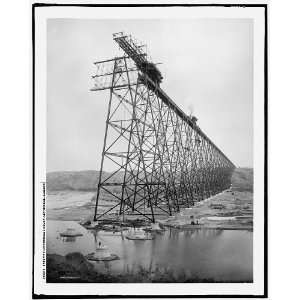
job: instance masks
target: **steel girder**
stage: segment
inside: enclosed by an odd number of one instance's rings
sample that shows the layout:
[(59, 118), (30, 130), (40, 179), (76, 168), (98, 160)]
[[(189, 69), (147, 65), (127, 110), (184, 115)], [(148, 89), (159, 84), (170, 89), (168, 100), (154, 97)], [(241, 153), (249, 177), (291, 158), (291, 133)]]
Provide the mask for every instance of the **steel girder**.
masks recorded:
[[(235, 167), (231, 161), (221, 152), (189, 117), (183, 113), (176, 105), (145, 72), (140, 70), (134, 58), (140, 55), (144, 57), (144, 53), (138, 52), (135, 57), (131, 54), (105, 61), (95, 63), (98, 71), (94, 77), (95, 83), (93, 90), (109, 90), (109, 100), (105, 132), (94, 215), (94, 220), (99, 220), (111, 213), (120, 215), (124, 217), (128, 215), (139, 215), (155, 223), (156, 215), (171, 215), (177, 212), (182, 208), (193, 206), (195, 202), (205, 199), (230, 187), (232, 173)], [(115, 201), (114, 205), (106, 209), (101, 204), (102, 200)]]

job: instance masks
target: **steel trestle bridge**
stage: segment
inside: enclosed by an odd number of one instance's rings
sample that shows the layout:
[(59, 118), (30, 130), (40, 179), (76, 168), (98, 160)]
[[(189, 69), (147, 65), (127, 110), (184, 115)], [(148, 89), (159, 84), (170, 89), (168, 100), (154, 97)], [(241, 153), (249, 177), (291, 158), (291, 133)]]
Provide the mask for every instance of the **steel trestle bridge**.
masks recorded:
[[(157, 215), (172, 215), (184, 208), (193, 206), (195, 202), (201, 201), (230, 187), (232, 174), (235, 166), (217, 146), (203, 133), (196, 123), (197, 119), (184, 113), (176, 104), (160, 87), (163, 78), (157, 66), (148, 57), (146, 46), (138, 42), (131, 36), (122, 32), (113, 34), (113, 38), (123, 52), (122, 56), (107, 60), (95, 62), (96, 73), (93, 77), (94, 83), (93, 91), (109, 90), (109, 101), (99, 178), (94, 215), (94, 221), (103, 219), (112, 214), (117, 214), (123, 217), (133, 215), (145, 218), (154, 223)], [(102, 200), (115, 201), (113, 206), (105, 210), (101, 204)], [(104, 172), (113, 169), (110, 173)]]

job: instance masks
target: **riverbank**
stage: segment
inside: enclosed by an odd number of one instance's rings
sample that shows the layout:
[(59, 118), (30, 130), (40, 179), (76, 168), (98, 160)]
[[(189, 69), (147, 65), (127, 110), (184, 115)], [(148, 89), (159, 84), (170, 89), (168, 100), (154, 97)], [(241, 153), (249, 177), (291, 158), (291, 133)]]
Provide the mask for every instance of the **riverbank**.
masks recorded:
[(158, 221), (161, 225), (180, 229), (189, 229), (189, 230), (201, 228), (206, 229), (239, 230), (253, 230), (253, 193), (249, 191), (237, 191), (230, 189), (200, 202), (196, 202), (194, 206), (189, 208), (184, 209), (179, 213), (166, 219)]
[[(79, 224), (79, 220), (90, 218), (93, 214), (95, 202), (95, 192), (75, 190), (68, 190), (48, 191), (47, 200), (47, 282), (128, 282), (132, 283), (159, 282), (253, 282), (253, 204), (252, 173), (244, 170), (237, 170), (233, 178), (231, 189), (199, 202), (195, 198), (193, 207), (182, 209), (180, 213), (157, 221), (166, 228), (162, 231), (154, 234), (154, 239), (145, 241), (133, 241), (126, 238), (128, 233), (123, 225), (121, 232), (108, 231), (102, 226), (95, 230), (92, 225), (83, 227)], [(95, 251), (99, 242), (107, 247), (110, 253), (117, 255), (120, 259), (115, 261), (107, 262), (92, 262), (85, 259), (86, 255)], [(64, 238), (59, 234), (72, 227), (83, 235), (75, 238)], [(108, 197), (101, 202), (104, 210), (113, 205)], [(134, 230), (134, 226), (128, 224), (128, 230)], [(142, 228), (149, 226), (145, 223)]]
[[(79, 252), (74, 252), (63, 256), (55, 254), (47, 254), (47, 282), (50, 283), (95, 283), (99, 282), (100, 283), (191, 283), (195, 282), (200, 283), (206, 283), (229, 282), (233, 283), (237, 281), (217, 281), (213, 278), (203, 278), (195, 273), (181, 272), (178, 274), (173, 270), (169, 268), (161, 268), (157, 267), (152, 270), (145, 269), (142, 265), (137, 272), (132, 272), (128, 270), (125, 273), (116, 275), (100, 273), (96, 271), (93, 265)], [(243, 281), (247, 283), (251, 281)]]
[[(47, 255), (53, 255), (66, 256), (71, 253), (77, 252), (85, 256), (95, 252), (100, 243), (106, 250), (105, 255), (115, 254), (121, 259), (110, 261), (87, 261), (94, 266), (94, 271), (109, 276), (101, 279), (113, 282), (126, 281), (131, 280), (140, 282), (138, 277), (145, 273), (144, 281), (157, 280), (186, 280), (200, 281), (209, 279), (213, 282), (243, 282), (252, 280), (253, 256), (252, 258), (253, 233), (245, 230), (231, 230), (209, 229), (185, 230), (170, 228), (158, 233), (153, 233), (153, 240), (131, 240), (126, 238), (134, 229), (125, 229), (119, 232), (115, 232), (103, 230), (88, 230), (74, 221), (47, 221)], [(86, 278), (85, 273), (81, 274), (64, 272), (54, 280), (99, 280), (94, 278)], [(68, 229), (72, 228), (82, 235), (72, 238), (66, 238), (60, 235)], [(62, 266), (57, 272), (65, 271), (66, 266)], [(59, 263), (66, 263), (62, 259)], [(87, 269), (90, 273), (93, 269)], [(86, 265), (84, 260), (82, 266)]]
[[(252, 207), (253, 191), (253, 169), (243, 168), (237, 168), (234, 172), (232, 178), (232, 186), (231, 190), (212, 197), (200, 202), (194, 198), (195, 206), (184, 210), (179, 214), (170, 218), (166, 221), (162, 220), (167, 225), (177, 225), (190, 224), (192, 220), (188, 217), (193, 215), (196, 223), (200, 223), (206, 228), (237, 229), (235, 228), (250, 229), (253, 225), (252, 219), (253, 211)], [(79, 172), (53, 172), (47, 174), (47, 220), (60, 220), (79, 221), (93, 218), (97, 185), (99, 172), (95, 171), (83, 171)], [(99, 210), (104, 211), (117, 204), (113, 199), (109, 193), (104, 193), (101, 198)], [(219, 222), (213, 221), (208, 217), (235, 217), (235, 222), (227, 218), (226, 222)], [(118, 192), (118, 187), (111, 187), (113, 192)], [(104, 172), (103, 176), (108, 176), (109, 173)], [(120, 174), (115, 179), (119, 179)], [(224, 219), (219, 221), (226, 221)]]

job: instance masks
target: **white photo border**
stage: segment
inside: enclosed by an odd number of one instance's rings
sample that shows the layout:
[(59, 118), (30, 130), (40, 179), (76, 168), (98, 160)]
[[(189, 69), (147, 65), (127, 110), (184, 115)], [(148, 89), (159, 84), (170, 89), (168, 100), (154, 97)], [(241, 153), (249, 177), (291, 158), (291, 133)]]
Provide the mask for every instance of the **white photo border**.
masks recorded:
[[(33, 13), (33, 116), (33, 239), (33, 298), (96, 298), (171, 297), (238, 297), (267, 297), (267, 4), (183, 4), (168, 4), (161, 6), (157, 4), (147, 5), (113, 4), (106, 5), (96, 4), (37, 4), (32, 5)], [(253, 268), (253, 283), (186, 283), (182, 284), (168, 283), (133, 284), (101, 283), (46, 283), (43, 265), (44, 246), (43, 239), (45, 232), (45, 214), (43, 217), (43, 201), (46, 178), (47, 121), (46, 108), (47, 103), (46, 92), (47, 49), (46, 44), (47, 34), (46, 27), (48, 18), (112, 19), (123, 18), (125, 14), (127, 18), (142, 18), (147, 19), (156, 18), (253, 18), (254, 30), (254, 66), (253, 75), (254, 91), (253, 95), (254, 107), (253, 129), (254, 133), (254, 193)], [(172, 10), (165, 11), (172, 5)]]

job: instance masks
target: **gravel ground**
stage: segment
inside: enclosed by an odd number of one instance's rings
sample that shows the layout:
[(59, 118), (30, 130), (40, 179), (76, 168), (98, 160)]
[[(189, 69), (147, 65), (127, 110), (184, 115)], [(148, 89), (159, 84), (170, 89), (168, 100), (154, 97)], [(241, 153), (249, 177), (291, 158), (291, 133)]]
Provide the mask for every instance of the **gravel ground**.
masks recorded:
[[(209, 228), (232, 229), (240, 229), (253, 230), (253, 193), (248, 191), (234, 191), (228, 190), (219, 194), (200, 202), (197, 202), (193, 207), (184, 209), (178, 214), (165, 220), (159, 222), (167, 226), (190, 229), (193, 228)], [(197, 225), (191, 225), (192, 222)]]

